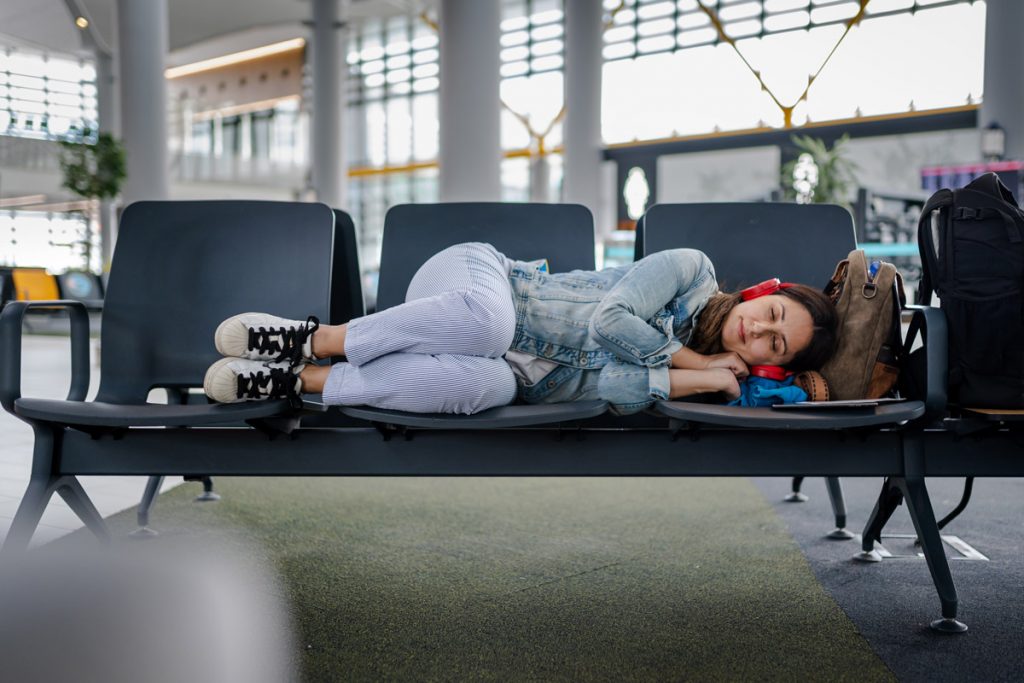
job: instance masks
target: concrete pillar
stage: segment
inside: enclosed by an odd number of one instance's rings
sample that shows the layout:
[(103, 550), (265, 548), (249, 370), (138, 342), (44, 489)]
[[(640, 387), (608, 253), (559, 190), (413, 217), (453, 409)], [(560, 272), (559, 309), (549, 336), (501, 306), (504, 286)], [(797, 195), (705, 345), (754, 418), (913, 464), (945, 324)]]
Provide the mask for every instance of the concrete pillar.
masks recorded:
[(125, 205), (144, 199), (166, 199), (168, 195), (167, 128), (166, 86), (163, 72), (168, 48), (168, 19), (167, 0), (117, 0), (120, 74), (121, 126), (126, 152), (127, 176), (122, 194)]
[(549, 188), (550, 182), (550, 167), (549, 158), (545, 155), (538, 155), (530, 159), (529, 186), (529, 197), (531, 202), (542, 203), (547, 203), (551, 201)]
[(311, 150), (312, 184), (318, 200), (336, 208), (344, 208), (346, 203), (347, 166), (343, 146), (343, 121), (345, 97), (346, 53), (345, 27), (339, 20), (342, 0), (313, 0), (312, 63), (313, 100)]
[[(96, 68), (97, 108), (98, 128), (99, 132), (117, 136), (118, 130), (116, 99), (116, 90), (117, 86), (112, 55), (97, 49), (95, 60)], [(116, 216), (114, 202), (108, 199), (99, 201), (99, 212), (101, 267), (104, 271), (108, 271), (113, 253), (117, 232)]]
[(214, 157), (220, 157), (224, 155), (223, 126), (223, 116), (219, 112), (214, 114), (212, 134), (212, 148)]
[(983, 104), (978, 122), (981, 129), (996, 121), (1005, 131), (1006, 148), (1005, 157), (1012, 160), (1024, 160), (1024, 90), (1021, 86), (1021, 70), (1024, 65), (1024, 42), (1021, 38), (1021, 31), (1024, 26), (1024, 3), (1019, 0), (988, 0), (986, 4), (986, 15)]
[(97, 106), (98, 127), (100, 132), (105, 132), (117, 136), (119, 128), (117, 117), (117, 105), (116, 90), (117, 86), (112, 56), (97, 50), (95, 60), (96, 70)]
[(440, 201), (498, 201), (501, 197), (500, 165), (501, 161), (499, 73), (500, 8), (498, 0), (442, 0), (440, 15), (440, 89), (439, 96), (440, 152)]
[(241, 160), (249, 160), (252, 156), (252, 116), (249, 112), (241, 114), (240, 119), (239, 131), (240, 139), (240, 145), (239, 156)]
[[(565, 45), (564, 100), (566, 104), (566, 117), (563, 125), (564, 155), (563, 200), (568, 203), (578, 203), (588, 207), (596, 218), (600, 215), (602, 147), (601, 124), (601, 99), (603, 27), (603, 3), (592, 0), (565, 0)], [(599, 239), (616, 226), (598, 224), (597, 235)]]

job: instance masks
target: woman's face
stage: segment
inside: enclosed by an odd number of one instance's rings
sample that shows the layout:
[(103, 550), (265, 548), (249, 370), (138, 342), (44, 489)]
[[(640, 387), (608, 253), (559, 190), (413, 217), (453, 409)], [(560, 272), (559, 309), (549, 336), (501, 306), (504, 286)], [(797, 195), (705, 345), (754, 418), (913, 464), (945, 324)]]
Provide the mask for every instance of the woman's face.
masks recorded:
[(749, 365), (785, 365), (810, 344), (813, 334), (813, 320), (808, 310), (795, 300), (779, 295), (770, 295), (739, 303), (728, 314), (722, 330), (722, 343), (725, 350), (735, 352)]

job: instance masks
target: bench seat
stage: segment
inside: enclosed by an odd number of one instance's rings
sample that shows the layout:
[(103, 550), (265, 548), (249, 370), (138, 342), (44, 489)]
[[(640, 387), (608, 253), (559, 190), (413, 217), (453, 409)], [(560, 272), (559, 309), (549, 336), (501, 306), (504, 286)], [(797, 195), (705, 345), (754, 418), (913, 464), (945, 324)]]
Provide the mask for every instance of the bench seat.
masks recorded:
[(397, 411), (362, 406), (338, 408), (343, 415), (375, 423), (422, 429), (445, 429), (458, 430), (481, 429), (496, 429), (555, 424), (589, 419), (604, 414), (608, 409), (608, 404), (602, 400), (540, 405), (512, 405), (493, 408), (471, 415), (459, 415)]
[(99, 402), (89, 402), (28, 398), (19, 398), (14, 403), (15, 413), (26, 419), (72, 426), (107, 427), (187, 427), (221, 425), (243, 422), (249, 420), (280, 416), (290, 411), (287, 400), (257, 401), (234, 404), (197, 404), (175, 405), (158, 404), (128, 405)]
[(826, 430), (892, 426), (921, 417), (925, 412), (925, 404), (921, 401), (908, 401), (865, 407), (831, 409), (826, 412), (818, 409), (801, 410), (797, 409), (776, 410), (764, 407), (745, 407), (675, 401), (662, 401), (656, 404), (656, 411), (662, 415), (676, 420), (734, 428)]

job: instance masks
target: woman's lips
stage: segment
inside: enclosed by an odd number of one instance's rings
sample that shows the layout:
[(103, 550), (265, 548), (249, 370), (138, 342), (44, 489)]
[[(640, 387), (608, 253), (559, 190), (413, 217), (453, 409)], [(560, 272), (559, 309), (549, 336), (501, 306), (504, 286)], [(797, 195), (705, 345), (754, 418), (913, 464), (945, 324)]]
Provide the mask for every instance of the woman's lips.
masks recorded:
[(739, 329), (738, 327), (740, 342), (745, 344), (745, 333), (743, 321), (741, 318), (739, 321)]

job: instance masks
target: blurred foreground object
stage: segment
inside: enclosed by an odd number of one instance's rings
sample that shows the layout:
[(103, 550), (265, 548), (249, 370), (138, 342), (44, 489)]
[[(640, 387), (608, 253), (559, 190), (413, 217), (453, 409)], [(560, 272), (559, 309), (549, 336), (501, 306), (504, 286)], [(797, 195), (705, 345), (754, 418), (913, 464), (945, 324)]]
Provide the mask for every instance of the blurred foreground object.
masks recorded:
[(168, 545), (111, 549), (104, 553), (43, 548), (0, 568), (0, 659), (3, 663), (3, 679), (20, 683), (62, 681), (145, 682), (210, 681), (266, 683), (298, 680), (292, 661), (293, 643), (282, 593), (270, 574), (247, 554), (225, 549), (225, 544), (200, 548)]

